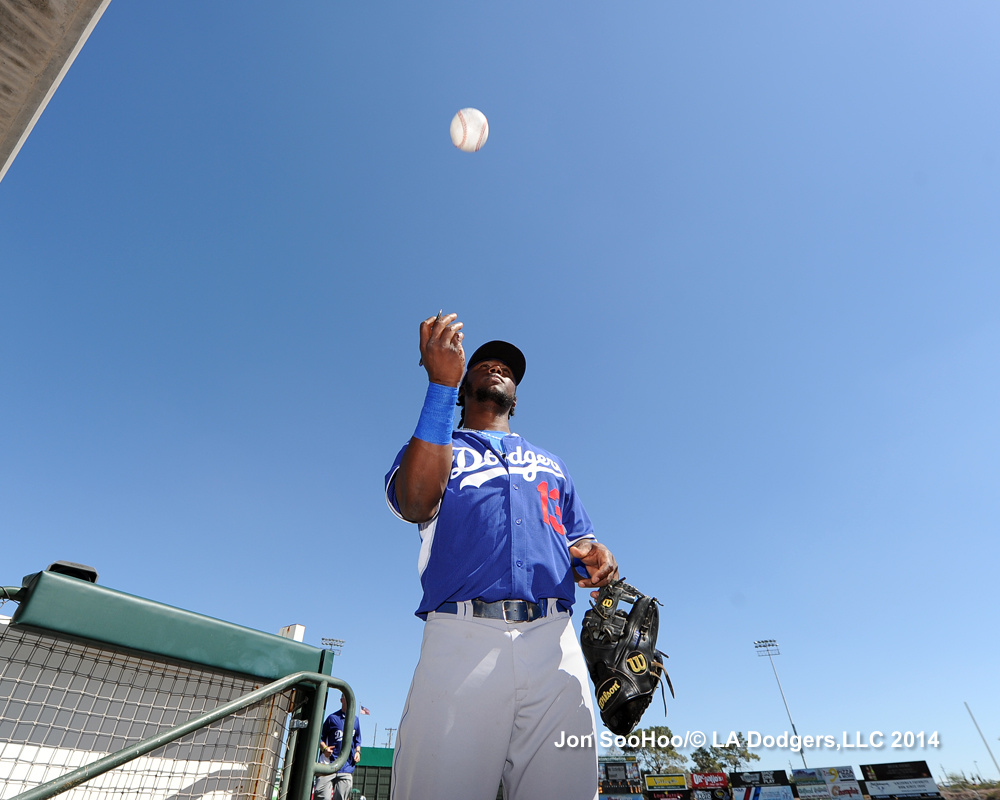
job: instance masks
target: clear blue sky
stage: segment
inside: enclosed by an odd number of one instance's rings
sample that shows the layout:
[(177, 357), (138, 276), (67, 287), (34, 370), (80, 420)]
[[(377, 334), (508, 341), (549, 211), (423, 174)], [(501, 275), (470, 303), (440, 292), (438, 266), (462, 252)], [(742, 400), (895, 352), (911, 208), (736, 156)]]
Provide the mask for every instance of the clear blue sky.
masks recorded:
[[(939, 749), (808, 754), (810, 767), (924, 759), (934, 769), (998, 776), (962, 702), (968, 701), (995, 753), (1000, 753), (996, 579), (1000, 509), (1000, 160), (1000, 5), (982, 2), (530, 3), (134, 3), (113, 1), (0, 186), (0, 531), (5, 585), (62, 558), (95, 565), (104, 585), (264, 630), (303, 623), (309, 643), (336, 636), (348, 642), (335, 666), (374, 715), (363, 720), (366, 745), (398, 721), (419, 647), (417, 533), (385, 509), (382, 477), (416, 422), (426, 378), (417, 365), (417, 321), (441, 308), (462, 315), (469, 345), (508, 337), (528, 355), (515, 429), (565, 458), (597, 528), (632, 582), (664, 600), (661, 641), (678, 694), (665, 721), (675, 731), (783, 733), (789, 726), (771, 667), (753, 651), (754, 639), (780, 640), (779, 674), (799, 733), (939, 731)], [(490, 117), (490, 140), (479, 154), (458, 153), (447, 136), (451, 115), (472, 105)], [(763, 769), (802, 766), (795, 753), (761, 750)], [(655, 701), (643, 724), (664, 723)]]

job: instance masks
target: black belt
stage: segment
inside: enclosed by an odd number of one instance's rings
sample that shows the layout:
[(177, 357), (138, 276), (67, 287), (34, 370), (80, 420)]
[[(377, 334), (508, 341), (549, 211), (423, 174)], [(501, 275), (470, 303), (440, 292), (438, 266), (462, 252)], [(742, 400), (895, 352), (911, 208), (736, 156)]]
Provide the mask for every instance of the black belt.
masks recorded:
[[(472, 600), (473, 617), (495, 619), (502, 619), (509, 623), (516, 623), (531, 622), (546, 615), (542, 606), (533, 602), (516, 599), (487, 602), (477, 598)], [(445, 602), (435, 609), (437, 612), (454, 614), (458, 614), (458, 602)]]

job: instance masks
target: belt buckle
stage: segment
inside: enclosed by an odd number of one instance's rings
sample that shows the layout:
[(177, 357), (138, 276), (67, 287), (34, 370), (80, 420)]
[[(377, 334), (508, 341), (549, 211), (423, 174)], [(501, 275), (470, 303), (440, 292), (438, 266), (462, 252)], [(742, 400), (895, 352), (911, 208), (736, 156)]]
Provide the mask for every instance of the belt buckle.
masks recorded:
[[(502, 600), (503, 619), (508, 625), (520, 622), (528, 622), (527, 604), (522, 600)], [(521, 604), (522, 608), (524, 609), (524, 613), (520, 615), (522, 619), (509, 619), (507, 616), (508, 609), (512, 614), (517, 607), (517, 604)], [(516, 613), (514, 616), (518, 616)]]

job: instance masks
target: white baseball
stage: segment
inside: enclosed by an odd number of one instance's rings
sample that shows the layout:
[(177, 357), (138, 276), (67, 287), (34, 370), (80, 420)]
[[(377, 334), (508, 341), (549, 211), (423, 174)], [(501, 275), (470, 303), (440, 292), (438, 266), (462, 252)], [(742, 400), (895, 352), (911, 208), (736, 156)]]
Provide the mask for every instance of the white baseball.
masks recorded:
[(457, 112), (451, 123), (450, 133), (453, 144), (459, 149), (465, 152), (476, 152), (486, 143), (489, 133), (488, 121), (482, 112), (474, 108), (466, 108)]

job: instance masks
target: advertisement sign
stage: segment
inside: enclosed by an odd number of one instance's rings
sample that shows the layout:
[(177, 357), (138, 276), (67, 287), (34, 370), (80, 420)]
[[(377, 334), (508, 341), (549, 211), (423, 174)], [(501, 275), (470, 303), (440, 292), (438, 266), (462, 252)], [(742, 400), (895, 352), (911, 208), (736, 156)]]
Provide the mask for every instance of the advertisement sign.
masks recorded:
[(910, 762), (898, 762), (881, 764), (861, 765), (861, 771), (866, 781), (888, 781), (927, 778), (932, 777), (926, 761), (914, 761)]
[(688, 788), (686, 786), (685, 774), (669, 774), (647, 775), (644, 778), (647, 791), (669, 788), (682, 789)]
[(852, 766), (812, 769), (793, 769), (793, 777), (795, 781), (798, 795), (801, 800), (862, 800), (862, 791), (855, 777)]
[(732, 796), (728, 788), (717, 788), (713, 789), (691, 789), (693, 800), (732, 800)]
[(691, 787), (697, 789), (711, 789), (724, 788), (728, 786), (727, 776), (723, 773), (719, 772), (691, 772)]
[(867, 792), (873, 800), (895, 800), (899, 798), (940, 798), (940, 792), (925, 761), (883, 763), (881, 764), (861, 765), (861, 770), (866, 779)]
[(787, 774), (784, 770), (759, 770), (729, 773), (729, 781), (732, 787), (731, 792), (732, 800), (794, 800), (794, 796)]
[(793, 769), (792, 777), (797, 786), (808, 785), (826, 785), (820, 770), (814, 769)]
[(800, 800), (832, 800), (828, 785), (823, 779), (820, 770), (812, 769), (794, 769), (792, 775)]
[(819, 784), (799, 783), (796, 780), (796, 788), (798, 796), (801, 800), (832, 800), (828, 787), (824, 784)]
[(746, 787), (780, 785), (789, 785), (788, 776), (784, 770), (773, 770), (771, 771), (749, 771), (729, 773), (730, 785), (735, 787), (740, 786)]
[(940, 793), (936, 784), (932, 778), (921, 778), (919, 779), (888, 781), (867, 781), (866, 786), (869, 796), (875, 800), (894, 800), (898, 798), (933, 798), (940, 797)]
[(790, 785), (770, 785), (770, 786), (736, 787), (731, 789), (732, 796), (732, 800), (794, 800), (794, 796)]

